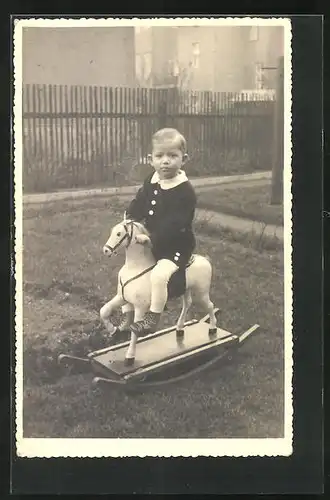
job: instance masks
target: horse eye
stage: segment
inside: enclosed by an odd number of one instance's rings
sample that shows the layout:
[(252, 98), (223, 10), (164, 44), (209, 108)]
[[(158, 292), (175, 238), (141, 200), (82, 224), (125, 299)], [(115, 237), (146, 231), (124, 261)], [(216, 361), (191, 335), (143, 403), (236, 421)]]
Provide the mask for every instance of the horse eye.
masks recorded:
[(119, 232), (118, 231), (117, 236), (120, 236), (122, 234)]

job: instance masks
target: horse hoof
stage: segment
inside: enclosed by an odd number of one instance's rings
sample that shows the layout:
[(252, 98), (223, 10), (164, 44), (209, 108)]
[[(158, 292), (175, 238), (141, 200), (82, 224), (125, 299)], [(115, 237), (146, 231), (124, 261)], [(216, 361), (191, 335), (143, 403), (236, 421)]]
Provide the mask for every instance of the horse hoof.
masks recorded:
[(184, 330), (182, 329), (178, 329), (180, 330), (176, 330), (176, 335), (177, 339), (183, 339), (184, 335)]
[(126, 366), (126, 367), (134, 365), (135, 359), (136, 358), (125, 358), (124, 362), (124, 366)]
[(111, 342), (116, 339), (119, 333), (119, 330), (116, 328), (109, 336), (109, 341)]
[(68, 357), (64, 354), (60, 354), (57, 359), (58, 363), (58, 364), (62, 365), (61, 364), (63, 365), (65, 361), (65, 358)]
[(92, 387), (96, 388), (99, 387), (100, 383), (100, 378), (98, 377), (94, 377), (92, 381)]
[(209, 337), (211, 338), (215, 338), (217, 334), (217, 328), (210, 328), (208, 334), (209, 332)]
[(130, 329), (124, 329), (122, 330), (118, 329), (118, 331), (116, 333), (120, 334), (122, 336), (128, 335), (132, 332), (131, 331)]

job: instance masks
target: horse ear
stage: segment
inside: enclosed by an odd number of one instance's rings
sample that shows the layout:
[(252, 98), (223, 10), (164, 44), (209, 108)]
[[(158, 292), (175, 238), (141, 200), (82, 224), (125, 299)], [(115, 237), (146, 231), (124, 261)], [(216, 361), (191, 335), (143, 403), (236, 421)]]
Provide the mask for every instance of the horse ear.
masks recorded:
[(127, 219), (127, 213), (125, 210), (123, 220), (124, 223), (134, 221), (136, 220), (132, 217), (129, 217), (129, 219)]

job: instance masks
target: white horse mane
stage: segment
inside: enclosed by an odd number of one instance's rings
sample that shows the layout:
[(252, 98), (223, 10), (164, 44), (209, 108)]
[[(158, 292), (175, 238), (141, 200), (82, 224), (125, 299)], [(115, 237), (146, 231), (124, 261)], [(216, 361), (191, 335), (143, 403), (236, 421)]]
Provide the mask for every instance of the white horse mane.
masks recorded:
[(142, 223), (138, 222), (133, 219), (126, 219), (126, 216), (124, 216), (124, 218), (122, 222), (119, 224), (123, 224), (134, 223), (134, 226), (138, 228), (141, 233), (146, 235), (149, 236), (149, 232), (148, 231)]
[(139, 229), (142, 233), (143, 234), (144, 234), (149, 236), (149, 232), (142, 223), (138, 222), (133, 221), (135, 222), (134, 223)]

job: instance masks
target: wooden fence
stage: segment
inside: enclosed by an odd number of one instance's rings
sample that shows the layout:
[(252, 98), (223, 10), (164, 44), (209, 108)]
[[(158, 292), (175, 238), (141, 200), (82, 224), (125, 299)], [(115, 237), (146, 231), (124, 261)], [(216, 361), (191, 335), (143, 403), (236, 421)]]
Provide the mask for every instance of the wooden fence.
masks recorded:
[(147, 155), (150, 151), (151, 136), (159, 128), (166, 126), (175, 127), (186, 136), (190, 159), (186, 166), (190, 176), (218, 175), (270, 169), (272, 162), (273, 120), (274, 101), (252, 101), (231, 93), (221, 93), (182, 91), (175, 89), (155, 89), (44, 85), (23, 85), (23, 180), (25, 192), (48, 191), (59, 189), (98, 185), (120, 185), (139, 182), (150, 169), (147, 163)]

